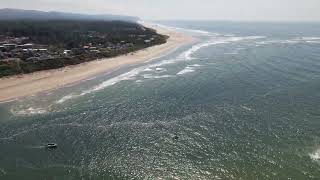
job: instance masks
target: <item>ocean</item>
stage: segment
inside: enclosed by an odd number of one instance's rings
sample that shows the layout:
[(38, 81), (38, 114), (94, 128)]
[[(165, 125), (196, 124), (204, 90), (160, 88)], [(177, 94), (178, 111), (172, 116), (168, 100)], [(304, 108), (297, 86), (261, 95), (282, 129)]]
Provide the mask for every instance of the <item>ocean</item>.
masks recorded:
[[(146, 64), (124, 68), (110, 74), (102, 75), (75, 85), (6, 103), (0, 105), (0, 179), (126, 179), (316, 179), (320, 178), (320, 23), (284, 23), (185, 21), (157, 22), (165, 27), (191, 35), (197, 39), (193, 44), (183, 46), (171, 53)], [(45, 145), (52, 142), (58, 144), (58, 149), (46, 150)]]

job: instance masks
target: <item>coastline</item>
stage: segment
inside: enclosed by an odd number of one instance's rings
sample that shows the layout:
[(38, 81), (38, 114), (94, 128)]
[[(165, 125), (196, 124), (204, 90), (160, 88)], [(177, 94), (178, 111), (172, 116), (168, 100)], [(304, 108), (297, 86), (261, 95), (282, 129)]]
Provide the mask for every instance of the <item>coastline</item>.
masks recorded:
[(7, 102), (19, 98), (28, 96), (47, 91), (56, 89), (88, 79), (103, 73), (110, 73), (124, 67), (135, 65), (142, 64), (162, 56), (181, 46), (192, 42), (193, 38), (178, 32), (154, 25), (143, 23), (144, 26), (157, 30), (158, 33), (169, 36), (167, 43), (146, 48), (133, 53), (112, 58), (107, 58), (88, 62), (76, 65), (64, 67), (63, 68), (43, 71), (35, 72), (30, 74), (18, 75), (4, 78), (0, 78), (0, 102)]

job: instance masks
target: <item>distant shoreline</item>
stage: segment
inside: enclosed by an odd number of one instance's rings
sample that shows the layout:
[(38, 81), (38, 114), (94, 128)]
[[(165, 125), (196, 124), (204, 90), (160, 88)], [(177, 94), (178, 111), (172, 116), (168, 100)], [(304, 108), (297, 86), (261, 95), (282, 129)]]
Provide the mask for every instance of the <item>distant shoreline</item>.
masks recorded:
[(62, 68), (37, 72), (30, 74), (19, 75), (3, 78), (0, 79), (0, 102), (5, 102), (47, 91), (56, 89), (88, 79), (103, 73), (109, 73), (121, 68), (144, 63), (161, 56), (181, 46), (192, 42), (193, 38), (178, 32), (161, 27), (143, 23), (144, 26), (157, 30), (158, 33), (169, 36), (167, 43), (150, 47), (133, 53), (112, 58), (107, 58)]

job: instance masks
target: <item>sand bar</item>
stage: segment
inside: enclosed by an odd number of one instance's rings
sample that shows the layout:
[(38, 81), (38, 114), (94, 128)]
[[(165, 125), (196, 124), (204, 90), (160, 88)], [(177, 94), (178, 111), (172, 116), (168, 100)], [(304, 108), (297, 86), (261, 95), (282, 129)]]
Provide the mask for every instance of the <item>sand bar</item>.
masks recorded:
[(154, 25), (144, 24), (144, 25), (157, 30), (158, 33), (167, 35), (170, 37), (167, 42), (168, 43), (147, 48), (128, 55), (123, 55), (113, 58), (107, 58), (80, 64), (52, 70), (41, 71), (30, 74), (20, 75), (3, 78), (0, 78), (0, 102), (10, 101), (17, 98), (29, 96), (38, 93), (55, 89), (93, 77), (99, 74), (111, 72), (123, 67), (144, 63), (150, 60), (161, 56), (183, 45), (193, 42), (192, 37), (186, 35), (178, 32)]

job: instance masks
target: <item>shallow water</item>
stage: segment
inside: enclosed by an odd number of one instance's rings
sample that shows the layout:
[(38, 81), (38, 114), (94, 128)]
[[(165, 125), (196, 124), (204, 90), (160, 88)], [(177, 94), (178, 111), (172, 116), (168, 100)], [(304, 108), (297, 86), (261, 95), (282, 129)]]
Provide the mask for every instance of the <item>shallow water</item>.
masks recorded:
[[(161, 22), (168, 25), (181, 27), (176, 29), (201, 39), (194, 44), (183, 47), (171, 54), (144, 65), (120, 70), (74, 86), (0, 105), (0, 179), (43, 179), (47, 178), (68, 179), (230, 179), (319, 179), (320, 175), (320, 80), (320, 34), (312, 30), (315, 25), (310, 27), (305, 24), (290, 25), (290, 31), (275, 24), (264, 25), (256, 29), (242, 25), (232, 24), (201, 23), (189, 22)], [(43, 147), (48, 142), (58, 143), (57, 150), (48, 150)], [(300, 26), (304, 26), (305, 31), (301, 31)]]

